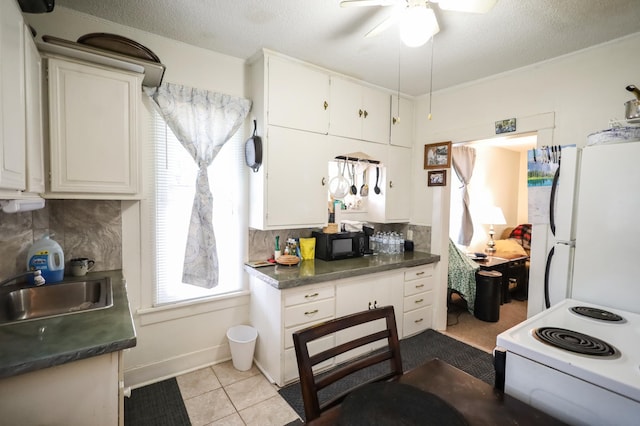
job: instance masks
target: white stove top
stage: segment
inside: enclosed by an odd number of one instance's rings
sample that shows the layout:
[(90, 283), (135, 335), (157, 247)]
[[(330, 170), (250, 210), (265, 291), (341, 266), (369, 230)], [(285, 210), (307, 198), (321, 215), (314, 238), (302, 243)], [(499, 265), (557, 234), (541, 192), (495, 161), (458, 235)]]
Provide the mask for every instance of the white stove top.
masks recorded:
[[(534, 316), (497, 336), (497, 345), (511, 352), (570, 375), (640, 402), (640, 314), (633, 313), (572, 299), (567, 299)], [(540, 327), (557, 327), (579, 332), (603, 340), (617, 349), (619, 356), (611, 357), (600, 357), (577, 354), (542, 342), (533, 336), (533, 330)], [(598, 320), (576, 314), (569, 310), (575, 306), (584, 306), (598, 308), (620, 315), (626, 320), (622, 322), (611, 322)]]

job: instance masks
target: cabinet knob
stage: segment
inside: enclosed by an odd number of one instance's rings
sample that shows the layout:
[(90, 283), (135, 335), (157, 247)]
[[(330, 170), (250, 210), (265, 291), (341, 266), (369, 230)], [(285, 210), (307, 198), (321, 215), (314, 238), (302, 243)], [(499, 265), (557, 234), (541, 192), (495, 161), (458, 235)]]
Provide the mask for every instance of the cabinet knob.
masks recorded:
[(392, 124), (394, 125), (400, 122), (400, 118), (398, 117), (393, 117), (392, 120)]
[(327, 101), (324, 101), (323, 107), (324, 105), (324, 110), (327, 110), (328, 106), (328, 105)]
[(359, 109), (358, 112), (359, 117), (362, 117), (363, 115), (363, 110), (361, 109)]
[(365, 109), (364, 114), (364, 118), (367, 118), (368, 114), (368, 113)]
[(303, 314), (308, 316), (310, 315), (313, 315), (319, 312), (318, 309), (316, 309), (312, 311), (308, 311)]
[(389, 181), (389, 187), (392, 188), (393, 188), (393, 182), (391, 181)]
[(423, 275), (425, 272), (423, 271), (419, 272), (417, 272), (416, 275), (417, 276)]
[(319, 293), (315, 292), (317, 293), (309, 294), (308, 294), (303, 297), (308, 298), (313, 298), (319, 296)]
[(419, 284), (414, 287), (416, 288), (420, 288), (424, 287), (424, 284)]
[(415, 320), (414, 323), (419, 323), (423, 321), (423, 318), (422, 318)]
[(326, 180), (324, 176), (321, 181), (322, 186), (325, 186), (326, 182)]
[(414, 303), (418, 304), (423, 302), (425, 300), (422, 298), (414, 301), (416, 302)]

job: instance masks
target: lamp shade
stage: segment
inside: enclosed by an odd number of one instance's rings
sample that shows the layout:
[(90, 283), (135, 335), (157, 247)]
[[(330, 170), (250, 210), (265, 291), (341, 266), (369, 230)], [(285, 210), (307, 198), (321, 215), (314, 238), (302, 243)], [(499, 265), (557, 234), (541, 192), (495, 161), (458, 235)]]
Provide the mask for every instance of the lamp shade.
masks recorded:
[(404, 44), (409, 47), (418, 47), (423, 45), (434, 35), (439, 32), (439, 28), (434, 11), (430, 8), (420, 5), (405, 8), (400, 21), (400, 37)]
[(498, 225), (504, 225), (507, 223), (505, 217), (501, 208), (496, 206), (491, 206), (486, 208), (483, 212), (481, 219), (483, 224)]

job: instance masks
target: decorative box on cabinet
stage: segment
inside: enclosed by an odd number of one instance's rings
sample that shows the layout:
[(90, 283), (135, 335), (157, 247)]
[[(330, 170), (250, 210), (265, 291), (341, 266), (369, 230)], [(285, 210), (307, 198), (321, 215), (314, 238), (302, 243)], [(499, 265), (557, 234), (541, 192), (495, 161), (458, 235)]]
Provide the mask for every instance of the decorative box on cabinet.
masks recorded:
[(5, 0), (0, 2), (0, 166), (0, 190), (14, 190), (21, 191), (26, 189), (26, 171), (25, 106), (24, 63), (24, 25), (22, 13), (15, 0)]
[(433, 265), (429, 264), (423, 266), (411, 268), (405, 271), (404, 276), (404, 287), (403, 330), (402, 337), (407, 337), (425, 330), (431, 327), (432, 322), (434, 295), (434, 288)]
[(138, 109), (140, 105), (142, 75), (55, 56), (47, 56), (49, 95), (49, 184), (45, 196), (52, 198), (130, 199), (140, 198), (141, 188), (140, 155), (138, 129)]
[(249, 226), (256, 229), (275, 229), (320, 227), (327, 223), (328, 160), (325, 135), (273, 126), (269, 126), (264, 140), (265, 145), (263, 165), (257, 173), (250, 173), (250, 198)]
[(385, 144), (389, 142), (390, 110), (390, 95), (384, 91), (378, 90), (338, 76), (332, 76), (330, 90), (331, 104), (329, 110), (329, 133), (333, 135), (365, 140), (367, 141)]

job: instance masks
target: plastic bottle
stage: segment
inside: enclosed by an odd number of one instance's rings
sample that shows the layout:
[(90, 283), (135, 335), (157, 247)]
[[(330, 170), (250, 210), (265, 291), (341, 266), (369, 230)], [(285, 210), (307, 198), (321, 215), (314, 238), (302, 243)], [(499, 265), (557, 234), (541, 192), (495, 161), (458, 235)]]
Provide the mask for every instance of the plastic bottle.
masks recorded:
[[(64, 255), (61, 247), (56, 241), (51, 240), (49, 236), (45, 236), (33, 243), (28, 252), (26, 265), (28, 270), (40, 270), (43, 277), (47, 283), (53, 283), (62, 281), (64, 274)], [(33, 284), (33, 277), (29, 277), (30, 284)]]

